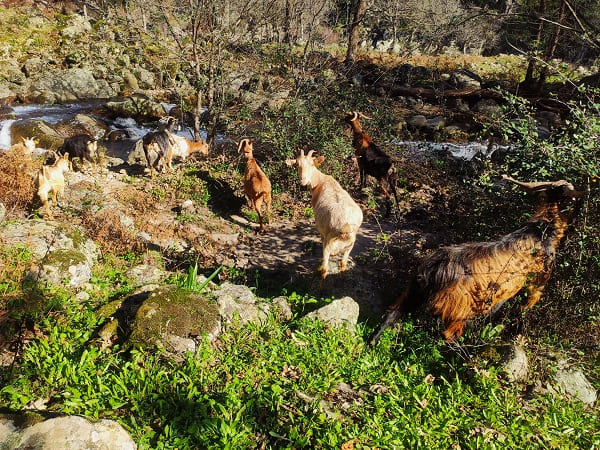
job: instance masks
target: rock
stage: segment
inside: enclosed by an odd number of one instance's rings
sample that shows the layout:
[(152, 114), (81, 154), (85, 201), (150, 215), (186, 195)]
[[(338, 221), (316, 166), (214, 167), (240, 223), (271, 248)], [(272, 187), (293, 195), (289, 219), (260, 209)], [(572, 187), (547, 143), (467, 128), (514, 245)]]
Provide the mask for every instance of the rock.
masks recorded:
[(139, 86), (138, 81), (134, 74), (125, 68), (122, 72), (122, 74), (123, 78), (129, 89), (134, 90), (134, 91), (139, 89)]
[(6, 217), (6, 210), (5, 206), (1, 201), (0, 204), (0, 224), (3, 222)]
[(0, 100), (2, 100), (2, 103), (9, 103), (13, 102), (16, 98), (17, 97), (17, 93), (13, 91), (9, 85), (2, 83), (0, 83)]
[(528, 359), (524, 350), (518, 345), (512, 345), (505, 350), (505, 356), (502, 364), (502, 368), (509, 382), (523, 382), (527, 380), (528, 376)]
[(183, 213), (194, 214), (196, 211), (194, 206), (193, 201), (188, 199), (183, 202), (180, 206), (180, 211)]
[(460, 72), (455, 72), (451, 74), (449, 81), (458, 89), (481, 89), (481, 85), (480, 81), (465, 73), (458, 71)]
[(278, 314), (285, 320), (291, 320), (293, 315), (291, 308), (287, 299), (288, 298), (284, 296), (280, 296), (273, 299), (272, 301), (277, 310)]
[[(104, 450), (135, 450), (137, 446), (131, 437), (121, 425), (114, 421), (105, 419), (95, 422), (91, 422), (80, 416), (71, 416), (48, 419), (20, 429), (16, 425), (18, 418), (11, 415), (11, 418), (0, 418), (0, 448), (7, 448), (24, 450), (29, 449), (60, 450), (85, 450), (89, 449)], [(19, 422), (29, 423), (30, 422), (21, 420)]]
[(110, 86), (106, 80), (96, 80), (93, 75), (91, 69), (81, 68), (71, 68), (66, 70), (59, 70), (57, 69), (47, 70), (35, 77), (28, 87), (28, 91), (24, 95), (26, 100), (34, 101), (40, 103), (67, 103), (79, 100), (93, 98), (108, 98), (116, 96), (117, 92)]
[(335, 301), (308, 314), (305, 317), (313, 319), (317, 319), (336, 327), (347, 326), (349, 330), (353, 331), (358, 321), (359, 313), (359, 305), (350, 297), (344, 297)]
[(427, 127), (433, 130), (443, 130), (446, 124), (446, 120), (445, 118), (441, 116), (437, 116), (437, 117), (430, 119), (427, 120)]
[(426, 117), (422, 115), (416, 115), (411, 117), (407, 120), (407, 124), (411, 127), (416, 129), (417, 128), (421, 128), (426, 127), (428, 123)]
[(139, 67), (133, 70), (133, 72), (136, 77), (138, 81), (139, 87), (143, 89), (152, 89), (155, 85), (155, 78), (153, 73), (143, 68)]
[(0, 228), (0, 236), (6, 246), (11, 247), (17, 245), (25, 246), (31, 253), (35, 264), (26, 274), (25, 278), (37, 282), (42, 282), (56, 285), (63, 284), (72, 287), (82, 287), (91, 277), (93, 268), (99, 256), (99, 250), (95, 243), (86, 237), (78, 227), (39, 220), (17, 221), (8, 223)]
[(41, 120), (20, 120), (13, 123), (10, 129), (11, 137), (12, 142), (20, 142), (22, 137), (30, 137), (35, 138), (38, 142), (37, 146), (40, 148), (57, 148), (61, 146), (64, 140), (64, 136), (60, 135), (51, 125)]
[(14, 61), (0, 61), (0, 79), (6, 80), (8, 82), (20, 85), (24, 83), (26, 79), (25, 75)]
[(597, 392), (581, 371), (576, 369), (558, 369), (554, 376), (554, 380), (560, 392), (564, 392), (586, 404), (593, 405), (597, 399)]
[(160, 268), (155, 266), (145, 264), (141, 264), (130, 269), (127, 273), (127, 277), (133, 281), (135, 285), (141, 286), (142, 285), (146, 285), (152, 283), (160, 283), (169, 276), (169, 272), (167, 272)]
[(72, 39), (80, 35), (90, 32), (92, 28), (89, 21), (85, 17), (78, 15), (72, 15), (69, 20), (69, 25), (61, 30), (61, 36), (67, 40)]
[(71, 118), (60, 122), (56, 127), (63, 135), (70, 136), (77, 134), (88, 134), (92, 136), (97, 140), (102, 139), (110, 130), (109, 126), (99, 119), (85, 114), (78, 114)]
[(262, 323), (266, 320), (268, 308), (266, 305), (257, 305), (255, 296), (248, 287), (241, 285), (236, 285), (226, 282), (212, 293), (218, 306), (220, 314), (224, 323), (230, 324), (237, 323), (241, 326), (251, 322), (256, 323)]
[(119, 101), (110, 101), (106, 103), (107, 109), (118, 116), (127, 117), (132, 117), (138, 119), (160, 119), (166, 115), (166, 111), (163, 104), (148, 98), (147, 96), (136, 95)]
[(211, 233), (210, 238), (215, 242), (221, 244), (232, 246), (236, 245), (238, 242), (239, 233), (228, 234), (222, 233)]
[[(150, 347), (159, 346), (172, 353), (177, 348), (188, 348), (189, 341), (180, 341), (171, 336), (175, 336), (185, 340), (201, 338), (206, 334), (213, 341), (221, 330), (221, 322), (219, 316), (219, 309), (214, 301), (203, 294), (187, 291), (175, 286), (170, 285), (161, 287), (151, 292), (138, 308), (132, 324), (129, 344), (135, 347)], [(181, 346), (174, 346), (175, 342), (188, 344)]]
[(494, 99), (481, 99), (474, 105), (473, 110), (476, 112), (487, 115), (487, 116), (494, 117), (498, 116), (502, 114), (502, 109)]
[(35, 57), (27, 60), (24, 63), (21, 70), (24, 72), (27, 77), (32, 77), (38, 74), (44, 70), (45, 64), (40, 58)]

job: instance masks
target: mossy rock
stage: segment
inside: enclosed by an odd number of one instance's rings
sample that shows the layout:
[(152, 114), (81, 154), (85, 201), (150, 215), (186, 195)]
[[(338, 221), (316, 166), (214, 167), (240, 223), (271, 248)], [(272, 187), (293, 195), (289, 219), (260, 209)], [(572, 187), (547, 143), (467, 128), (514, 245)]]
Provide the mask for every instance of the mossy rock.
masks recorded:
[(56, 149), (60, 147), (64, 141), (64, 137), (57, 132), (52, 125), (47, 123), (42, 120), (24, 120), (22, 121), (17, 121), (12, 125), (10, 130), (12, 142), (20, 142), (23, 137), (31, 137), (37, 139), (39, 148), (50, 149)]
[(164, 286), (152, 292), (146, 300), (141, 304), (136, 313), (128, 343), (136, 348), (147, 347), (163, 347), (171, 335), (186, 339), (200, 338), (206, 334), (213, 340), (219, 332), (221, 327), (218, 307), (214, 301), (202, 294), (186, 291), (176, 286)]

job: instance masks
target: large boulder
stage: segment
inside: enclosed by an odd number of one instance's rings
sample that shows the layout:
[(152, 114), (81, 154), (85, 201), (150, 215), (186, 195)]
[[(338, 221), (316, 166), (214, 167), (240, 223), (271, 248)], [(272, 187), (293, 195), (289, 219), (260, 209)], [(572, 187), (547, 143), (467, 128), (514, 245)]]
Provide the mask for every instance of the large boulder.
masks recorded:
[(67, 41), (72, 39), (80, 35), (90, 32), (93, 29), (88, 19), (80, 15), (74, 15), (69, 18), (68, 26), (61, 30), (61, 36)]
[(0, 61), (0, 79), (4, 80), (10, 83), (19, 84), (19, 85), (24, 83), (26, 79), (25, 75), (14, 61), (8, 61)]
[(38, 142), (37, 146), (40, 148), (50, 149), (51, 148), (56, 149), (61, 146), (64, 140), (64, 136), (57, 132), (54, 128), (54, 126), (42, 120), (37, 119), (33, 120), (20, 120), (13, 123), (10, 129), (11, 138), (12, 142), (20, 142), (22, 138), (35, 138)]
[(27, 248), (32, 256), (33, 264), (26, 274), (26, 279), (36, 282), (54, 285), (65, 285), (70, 287), (79, 288), (89, 281), (92, 275), (92, 269), (96, 262), (100, 253), (95, 243), (84, 235), (80, 229), (71, 225), (41, 220), (31, 220), (27, 221), (11, 221), (0, 227), (0, 239), (6, 247), (21, 246)]
[(73, 117), (60, 122), (56, 127), (64, 136), (71, 136), (82, 133), (91, 135), (96, 139), (101, 139), (110, 132), (110, 127), (101, 120), (92, 116), (84, 114), (78, 114)]
[(167, 113), (162, 103), (159, 102), (142, 95), (137, 95), (120, 100), (112, 101), (106, 103), (106, 108), (116, 116), (125, 117), (132, 117), (138, 119), (159, 119), (165, 116)]
[(131, 333), (129, 337), (129, 343), (135, 347), (160, 347), (169, 352), (177, 354), (195, 349), (195, 340), (207, 335), (213, 341), (221, 330), (221, 324), (218, 307), (214, 301), (206, 295), (199, 293), (184, 290), (176, 286), (169, 285), (161, 287), (151, 292), (147, 298), (138, 308), (131, 326)]
[[(56, 450), (135, 450), (137, 446), (129, 434), (121, 425), (114, 421), (105, 419), (100, 421), (92, 422), (82, 417), (76, 416), (57, 417), (32, 424), (26, 420), (20, 420), (16, 416), (0, 417), (0, 449), (13, 449), (18, 450), (33, 449)], [(21, 423), (26, 423), (25, 427), (18, 426)]]
[(39, 103), (65, 103), (74, 102), (78, 100), (96, 98), (108, 98), (116, 96), (117, 93), (106, 80), (96, 80), (91, 69), (74, 67), (66, 70), (62, 70), (54, 69), (45, 71), (34, 78), (31, 82), (28, 88), (28, 92), (24, 95), (25, 100), (32, 101)]

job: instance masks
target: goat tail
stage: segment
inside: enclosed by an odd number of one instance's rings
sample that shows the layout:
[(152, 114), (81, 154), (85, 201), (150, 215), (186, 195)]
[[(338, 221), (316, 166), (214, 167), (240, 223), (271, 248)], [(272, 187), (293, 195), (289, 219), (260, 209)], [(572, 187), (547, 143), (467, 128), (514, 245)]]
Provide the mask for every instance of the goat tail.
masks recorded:
[(372, 347), (377, 344), (383, 331), (397, 321), (399, 317), (405, 310), (405, 302), (413, 289), (413, 285), (414, 281), (412, 281), (405, 289), (396, 301), (388, 310), (384, 316), (382, 322), (372, 334), (368, 337), (368, 345)]

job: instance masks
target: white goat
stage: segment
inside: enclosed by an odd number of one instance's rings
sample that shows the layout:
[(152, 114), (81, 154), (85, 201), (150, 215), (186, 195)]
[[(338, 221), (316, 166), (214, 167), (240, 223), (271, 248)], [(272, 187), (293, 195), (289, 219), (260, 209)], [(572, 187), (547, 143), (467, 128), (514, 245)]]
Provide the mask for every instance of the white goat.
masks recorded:
[(180, 136), (174, 134), (170, 134), (176, 144), (173, 147), (171, 158), (168, 160), (169, 168), (173, 168), (171, 166), (172, 158), (175, 157), (179, 158), (183, 161), (193, 153), (199, 153), (204, 156), (208, 156), (209, 149), (208, 144), (204, 141), (196, 142)]
[(363, 217), (362, 211), (351, 197), (332, 176), (324, 174), (316, 168), (324, 161), (323, 155), (317, 158), (312, 157), (312, 150), (305, 156), (302, 149), (297, 159), (285, 160), (288, 166), (297, 165), (301, 184), (310, 188), (312, 193), (312, 198), (311, 202), (315, 219), (316, 227), (321, 237), (323, 246), (323, 253), (321, 269), (321, 279), (325, 279), (327, 275), (330, 256), (343, 253), (340, 265), (340, 272), (346, 270), (349, 255), (354, 245), (358, 229), (362, 223)]
[(48, 202), (48, 194), (51, 194), (54, 206), (58, 204), (58, 195), (63, 195), (65, 183), (64, 174), (72, 169), (67, 152), (62, 157), (54, 153), (55, 159), (55, 163), (50, 166), (44, 165), (35, 176), (36, 185), (38, 189), (37, 193), (45, 208), (50, 219), (54, 219), (53, 218)]

